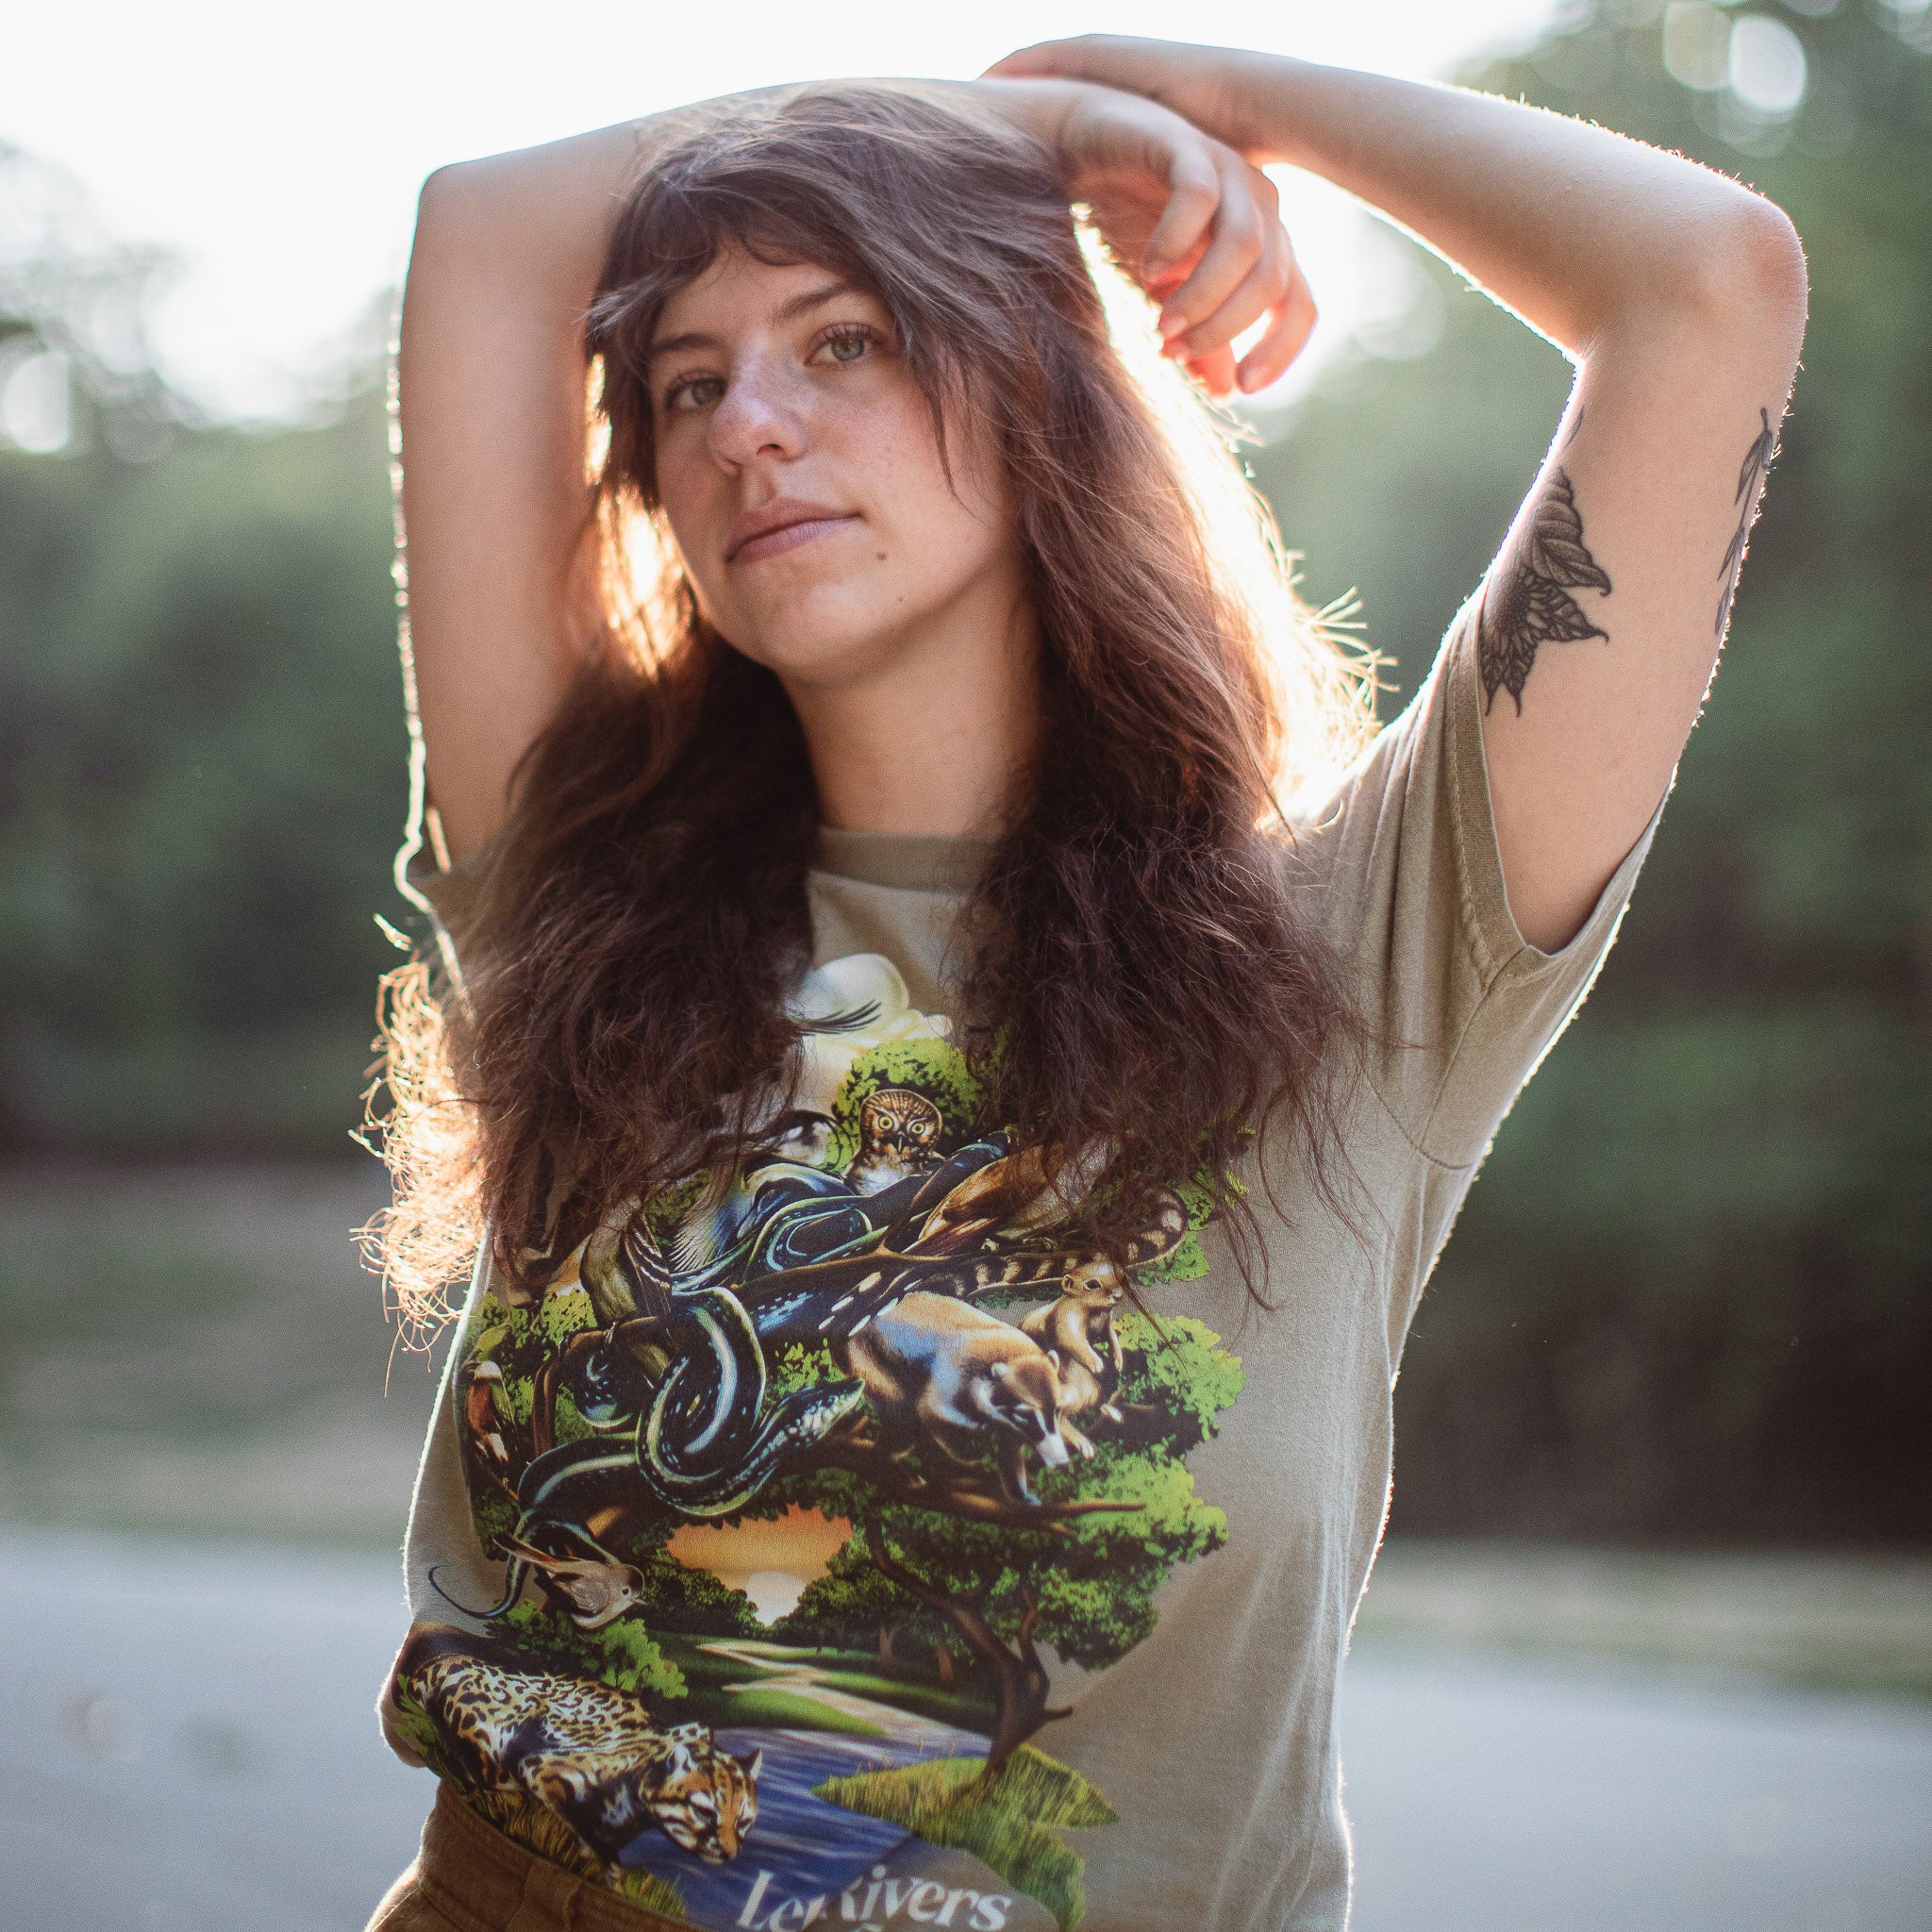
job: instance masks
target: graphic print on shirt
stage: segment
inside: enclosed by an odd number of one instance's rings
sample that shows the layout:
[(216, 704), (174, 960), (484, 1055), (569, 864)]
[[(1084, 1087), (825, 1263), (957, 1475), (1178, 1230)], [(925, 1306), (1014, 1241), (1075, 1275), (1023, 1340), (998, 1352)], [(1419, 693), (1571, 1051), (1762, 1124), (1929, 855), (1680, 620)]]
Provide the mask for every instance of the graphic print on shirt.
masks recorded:
[(918, 1012), (888, 959), (858, 954), (814, 972), (799, 997), (812, 1026), (798, 1100), (762, 1151), (723, 1183), (703, 1176), (612, 1213), (537, 1287), (494, 1282), (467, 1317), (452, 1388), (475, 1524), (502, 1578), (491, 1602), (436, 1575), (452, 1621), (417, 1625), (397, 1664), (391, 1723), (403, 1739), (510, 1837), (638, 1902), (715, 1932), (934, 1924), (967, 1932), (1071, 1932), (1084, 1911), (1082, 1834), (1119, 1823), (1104, 1792), (1052, 1755), (1047, 1652), (1089, 1670), (1104, 1670), (1154, 1632), (1157, 1586), (1225, 1541), (1225, 1517), (1197, 1496), (1185, 1460), (1241, 1391), (1241, 1362), (1197, 1320), (1136, 1312), (1125, 1291), (1203, 1275), (1208, 1191), (1192, 1183), (1153, 1193), (1122, 1271), (1071, 1240), (1037, 1161), (976, 1128), (979, 1093), (944, 1018)]

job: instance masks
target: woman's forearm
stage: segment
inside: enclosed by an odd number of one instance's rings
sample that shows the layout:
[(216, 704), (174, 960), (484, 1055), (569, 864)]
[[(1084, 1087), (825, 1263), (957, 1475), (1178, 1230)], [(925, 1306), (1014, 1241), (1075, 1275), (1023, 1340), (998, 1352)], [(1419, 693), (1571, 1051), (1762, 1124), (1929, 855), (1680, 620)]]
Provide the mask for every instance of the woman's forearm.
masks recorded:
[(460, 245), (489, 244), (498, 251), (497, 265), (567, 279), (588, 303), (622, 199), (654, 157), (702, 125), (706, 114), (755, 100), (777, 98), (791, 90), (772, 88), (676, 108), (542, 145), (445, 166), (430, 175), (422, 192), (416, 257), (447, 234)]
[(1802, 257), (1791, 225), (1774, 206), (1715, 172), (1585, 123), (1483, 94), (1262, 55), (1230, 53), (1224, 94), (1229, 123), (1216, 131), (1256, 158), (1304, 167), (1344, 188), (1407, 227), (1563, 348), (1578, 354), (1632, 313), (1736, 299), (1739, 291), (1769, 282), (1803, 289)]
[(622, 200), (654, 153), (682, 136), (696, 110), (682, 109), (538, 147), (440, 169), (424, 187), (403, 308), (399, 358), (404, 510), (416, 694), (427, 748), (429, 789), (452, 850), (460, 856), (501, 824), (513, 769), (569, 686), (580, 660), (583, 614), (570, 593), (590, 517), (582, 330)]

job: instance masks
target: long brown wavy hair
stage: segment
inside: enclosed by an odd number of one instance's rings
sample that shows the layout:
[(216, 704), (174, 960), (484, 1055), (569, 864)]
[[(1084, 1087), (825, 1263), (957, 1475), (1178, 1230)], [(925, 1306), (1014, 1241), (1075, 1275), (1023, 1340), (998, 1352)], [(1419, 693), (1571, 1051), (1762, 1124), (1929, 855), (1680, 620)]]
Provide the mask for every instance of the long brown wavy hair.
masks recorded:
[(955, 1033), (985, 1090), (985, 1118), (1057, 1174), (1084, 1239), (1116, 1250), (1133, 1232), (1151, 1185), (1201, 1174), (1251, 1252), (1252, 1206), (1232, 1174), (1255, 1134), (1284, 1129), (1318, 1173), (1332, 1137), (1335, 1051), (1354, 1026), (1336, 962), (1287, 890), (1284, 815), (1361, 742), (1372, 722), (1373, 678), (1296, 600), (1265, 508), (1238, 470), (1227, 424), (1154, 350), (1147, 305), (1081, 230), (1045, 149), (955, 97), (844, 86), (713, 115), (641, 179), (621, 210), (587, 330), (603, 584), (603, 644), (521, 769), (509, 825), (483, 860), (458, 977), (424, 958), (385, 982), (386, 1110), (375, 1106), (398, 1197), (374, 1237), (406, 1313), (431, 1312), (489, 1227), (499, 1263), (539, 1280), (617, 1203), (741, 1157), (789, 1104), (803, 1036), (788, 1001), (811, 957), (807, 883), (820, 815), (804, 735), (781, 683), (708, 627), (675, 561), (657, 501), (645, 354), (662, 304), (733, 245), (774, 262), (810, 261), (874, 293), (889, 313), (944, 452), (946, 425), (976, 412), (1007, 467), (1041, 644), (1040, 748), (966, 910)]

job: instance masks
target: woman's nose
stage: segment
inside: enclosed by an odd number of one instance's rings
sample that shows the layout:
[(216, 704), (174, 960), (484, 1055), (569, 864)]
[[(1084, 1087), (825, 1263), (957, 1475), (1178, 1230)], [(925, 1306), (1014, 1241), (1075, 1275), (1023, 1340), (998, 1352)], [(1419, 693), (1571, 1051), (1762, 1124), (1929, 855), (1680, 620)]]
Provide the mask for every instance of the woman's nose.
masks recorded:
[(804, 425), (794, 398), (788, 393), (782, 373), (761, 362), (734, 370), (723, 396), (710, 414), (709, 441), (715, 455), (725, 463), (741, 468), (763, 457), (791, 459), (804, 453)]

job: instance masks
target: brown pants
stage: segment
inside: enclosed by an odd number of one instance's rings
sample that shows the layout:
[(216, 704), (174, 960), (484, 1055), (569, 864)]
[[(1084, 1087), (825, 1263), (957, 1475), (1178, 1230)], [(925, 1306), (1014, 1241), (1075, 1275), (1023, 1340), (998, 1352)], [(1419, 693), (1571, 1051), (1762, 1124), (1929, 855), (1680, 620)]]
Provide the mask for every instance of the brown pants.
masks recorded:
[(365, 1932), (691, 1932), (683, 1923), (632, 1905), (518, 1846), (471, 1811), (445, 1787), (440, 1787), (436, 1803), (424, 1827), (421, 1853), (379, 1904)]

